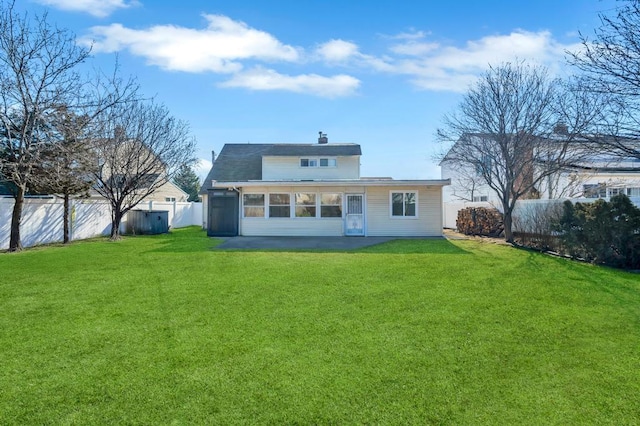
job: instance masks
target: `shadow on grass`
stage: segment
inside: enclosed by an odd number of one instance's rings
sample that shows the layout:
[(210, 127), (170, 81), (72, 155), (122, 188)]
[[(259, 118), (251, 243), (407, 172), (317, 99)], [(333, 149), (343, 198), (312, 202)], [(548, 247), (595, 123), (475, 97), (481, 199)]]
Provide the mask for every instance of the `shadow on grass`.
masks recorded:
[(207, 237), (206, 232), (199, 227), (194, 226), (184, 228), (174, 229), (167, 234), (152, 235), (131, 237), (127, 238), (143, 238), (152, 241), (156, 239), (157, 243), (152, 249), (148, 250), (149, 252), (166, 253), (191, 253), (206, 252), (211, 250), (220, 244), (221, 240), (214, 239)]

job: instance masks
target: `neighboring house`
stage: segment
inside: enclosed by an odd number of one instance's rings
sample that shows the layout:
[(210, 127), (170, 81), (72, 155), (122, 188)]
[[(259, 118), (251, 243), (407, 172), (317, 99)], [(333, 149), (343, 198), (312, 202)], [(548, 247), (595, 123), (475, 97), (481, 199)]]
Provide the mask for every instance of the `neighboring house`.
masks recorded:
[(188, 194), (172, 182), (170, 181), (162, 185), (153, 193), (145, 198), (144, 201), (172, 202), (186, 202), (190, 195)]
[[(558, 173), (545, 179), (524, 198), (548, 200), (561, 199), (573, 199), (586, 201), (596, 198), (607, 198), (619, 194), (624, 194), (630, 197), (634, 203), (640, 204), (640, 158), (622, 158), (615, 156), (600, 154), (588, 154), (575, 163), (566, 166)], [(445, 228), (455, 228), (458, 211), (466, 207), (492, 206), (502, 210), (502, 204), (497, 195), (486, 183), (478, 170), (472, 167), (462, 167), (446, 162), (446, 155), (441, 163), (441, 178), (451, 180), (451, 185), (443, 188), (444, 224)], [(577, 143), (581, 150), (586, 144), (582, 141)], [(489, 157), (482, 161), (495, 161)]]
[[(528, 198), (552, 199), (571, 198), (605, 198), (618, 194), (623, 194), (633, 197), (640, 197), (640, 158), (622, 158), (615, 156), (599, 154), (590, 154), (583, 157), (579, 162), (568, 165), (560, 172), (546, 179), (535, 188)], [(475, 202), (487, 202), (500, 206), (500, 201), (495, 193), (486, 183), (478, 172), (471, 167), (466, 168), (446, 162), (446, 156), (440, 164), (441, 168), (441, 178), (451, 180), (451, 185), (443, 190), (445, 203)], [(485, 161), (494, 161), (488, 157)]]
[(361, 146), (356, 144), (329, 144), (325, 135), (321, 135), (317, 144), (225, 144), (201, 188), (204, 208), (204, 227), (210, 236), (421, 236), (442, 236), (442, 187), (449, 184), (449, 180), (395, 180), (388, 178), (360, 178)]

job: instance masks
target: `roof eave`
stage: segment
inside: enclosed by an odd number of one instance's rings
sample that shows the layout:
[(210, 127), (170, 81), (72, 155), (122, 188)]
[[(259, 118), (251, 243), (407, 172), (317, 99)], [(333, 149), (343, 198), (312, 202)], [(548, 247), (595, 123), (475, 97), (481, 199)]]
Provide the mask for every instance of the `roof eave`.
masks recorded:
[(298, 186), (302, 187), (323, 186), (335, 187), (340, 186), (350, 186), (348, 185), (371, 187), (379, 186), (386, 187), (419, 186), (446, 186), (451, 184), (451, 179), (415, 180), (363, 180), (353, 179), (351, 180), (289, 180), (267, 181), (212, 181), (212, 188), (229, 188), (252, 187), (275, 186)]

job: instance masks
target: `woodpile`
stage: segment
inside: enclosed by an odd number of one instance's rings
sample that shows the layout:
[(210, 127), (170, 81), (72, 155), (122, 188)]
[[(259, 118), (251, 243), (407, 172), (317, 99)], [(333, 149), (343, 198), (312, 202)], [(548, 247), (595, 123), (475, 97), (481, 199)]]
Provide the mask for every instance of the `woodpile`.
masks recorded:
[(458, 211), (456, 223), (458, 231), (466, 235), (473, 235), (493, 237), (500, 237), (504, 230), (502, 214), (496, 208), (474, 207), (469, 207)]

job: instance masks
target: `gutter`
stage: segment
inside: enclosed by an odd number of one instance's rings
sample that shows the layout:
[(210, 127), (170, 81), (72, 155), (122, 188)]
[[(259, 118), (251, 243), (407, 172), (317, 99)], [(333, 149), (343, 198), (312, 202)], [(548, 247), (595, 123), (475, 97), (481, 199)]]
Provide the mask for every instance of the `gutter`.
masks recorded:
[(419, 186), (438, 186), (443, 187), (451, 184), (451, 179), (435, 179), (431, 180), (289, 180), (267, 181), (258, 180), (252, 181), (230, 181), (226, 182), (216, 181), (212, 181), (212, 187), (219, 188), (257, 187), (262, 186), (296, 186), (301, 187), (324, 186), (332, 187), (343, 186), (386, 187)]

